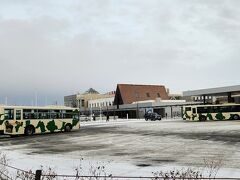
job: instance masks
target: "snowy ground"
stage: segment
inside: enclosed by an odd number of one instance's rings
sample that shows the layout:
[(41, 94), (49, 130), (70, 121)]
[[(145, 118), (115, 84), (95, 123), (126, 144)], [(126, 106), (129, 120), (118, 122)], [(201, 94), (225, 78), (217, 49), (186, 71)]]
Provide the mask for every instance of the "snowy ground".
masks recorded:
[[(102, 121), (94, 122), (83, 122), (80, 130), (69, 133), (57, 133), (53, 134), (37, 135), (30, 137), (18, 137), (14, 138), (4, 137), (0, 137), (0, 143), (1, 151), (7, 154), (11, 165), (24, 169), (38, 169), (40, 165), (53, 167), (59, 174), (74, 174), (74, 167), (81, 164), (88, 174), (89, 167), (95, 164), (106, 165), (107, 170), (107, 174), (119, 175), (142, 176), (151, 176), (153, 171), (167, 170), (172, 169), (180, 169), (183, 167), (194, 167), (200, 169), (204, 164), (204, 158), (211, 159), (222, 159), (224, 163), (218, 174), (219, 177), (240, 177), (240, 121), (210, 122), (186, 122), (180, 119), (169, 119), (165, 120), (152, 122), (141, 120), (112, 120), (109, 122)], [(81, 157), (85, 160), (80, 161)]]

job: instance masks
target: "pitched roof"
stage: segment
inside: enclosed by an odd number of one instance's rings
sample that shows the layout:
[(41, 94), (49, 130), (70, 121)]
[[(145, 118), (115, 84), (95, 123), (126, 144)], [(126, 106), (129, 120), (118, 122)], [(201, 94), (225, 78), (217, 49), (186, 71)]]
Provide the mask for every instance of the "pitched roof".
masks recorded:
[(83, 94), (99, 94), (99, 92), (92, 88), (90, 88)]
[(158, 98), (160, 98), (163, 100), (168, 100), (169, 98), (164, 85), (144, 85), (126, 84), (118, 84), (117, 86), (116, 93), (114, 101), (114, 104), (118, 105), (123, 104), (131, 104), (131, 103), (139, 101), (154, 100)]

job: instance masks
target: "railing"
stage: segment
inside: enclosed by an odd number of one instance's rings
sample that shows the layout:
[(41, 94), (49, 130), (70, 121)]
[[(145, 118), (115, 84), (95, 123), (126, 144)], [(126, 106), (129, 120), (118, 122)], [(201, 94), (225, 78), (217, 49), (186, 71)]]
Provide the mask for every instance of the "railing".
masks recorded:
[[(86, 179), (91, 180), (99, 180), (103, 179), (106, 180), (110, 179), (112, 180), (123, 179), (127, 180), (128, 179), (137, 179), (142, 180), (146, 179), (153, 180), (214, 180), (240, 180), (240, 178), (206, 178), (200, 177), (202, 178), (184, 177), (167, 177), (147, 176), (115, 176), (111, 175), (107, 176), (103, 176), (99, 175), (100, 176), (92, 175), (94, 176), (88, 175), (78, 175), (80, 174), (72, 175), (65, 175), (49, 174), (45, 174), (41, 173), (44, 171), (40, 170), (36, 170), (34, 174), (32, 171), (28, 171), (12, 166), (6, 164), (0, 163), (2, 166), (16, 170), (19, 172), (23, 172), (24, 173), (32, 176), (34, 178), (31, 178), (37, 180), (41, 180), (45, 177), (47, 178), (45, 179), (63, 178), (66, 180), (67, 177), (69, 179), (82, 180)], [(14, 179), (10, 177), (10, 176), (3, 172), (0, 172), (0, 176), (1, 180), (14, 180)], [(1, 177), (2, 174), (5, 178)]]

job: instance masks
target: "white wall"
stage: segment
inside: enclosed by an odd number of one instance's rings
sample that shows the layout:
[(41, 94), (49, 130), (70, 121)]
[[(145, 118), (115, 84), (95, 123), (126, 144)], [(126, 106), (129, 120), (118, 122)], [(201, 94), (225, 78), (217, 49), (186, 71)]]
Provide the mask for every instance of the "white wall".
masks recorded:
[(114, 97), (109, 97), (111, 98), (102, 98), (93, 100), (89, 100), (88, 102), (88, 106), (89, 108), (92, 107), (102, 107), (111, 106), (113, 105)]

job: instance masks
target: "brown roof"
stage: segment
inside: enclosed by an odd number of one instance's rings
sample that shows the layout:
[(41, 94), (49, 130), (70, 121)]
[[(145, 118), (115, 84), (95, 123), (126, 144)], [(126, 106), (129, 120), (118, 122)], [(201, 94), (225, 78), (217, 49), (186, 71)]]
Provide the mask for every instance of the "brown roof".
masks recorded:
[(117, 86), (116, 93), (115, 97), (114, 102), (115, 105), (126, 104), (131, 104), (131, 103), (139, 101), (154, 100), (157, 98), (161, 98), (163, 100), (168, 100), (169, 98), (164, 85), (144, 85), (126, 84), (118, 84)]

